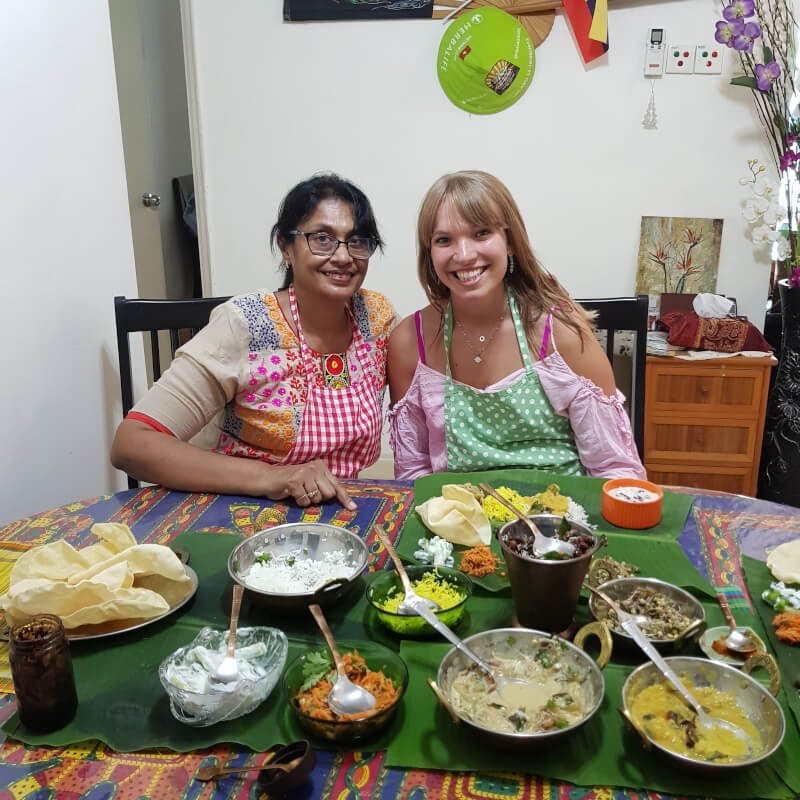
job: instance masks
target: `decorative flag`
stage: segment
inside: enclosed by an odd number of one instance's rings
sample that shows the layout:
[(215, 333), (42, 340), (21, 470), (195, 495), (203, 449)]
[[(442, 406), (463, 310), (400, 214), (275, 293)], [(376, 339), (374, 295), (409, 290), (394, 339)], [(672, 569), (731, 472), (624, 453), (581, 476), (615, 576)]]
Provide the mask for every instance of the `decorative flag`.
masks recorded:
[(563, 4), (584, 62), (588, 63), (603, 55), (608, 49), (607, 14), (607, 0), (563, 0)]

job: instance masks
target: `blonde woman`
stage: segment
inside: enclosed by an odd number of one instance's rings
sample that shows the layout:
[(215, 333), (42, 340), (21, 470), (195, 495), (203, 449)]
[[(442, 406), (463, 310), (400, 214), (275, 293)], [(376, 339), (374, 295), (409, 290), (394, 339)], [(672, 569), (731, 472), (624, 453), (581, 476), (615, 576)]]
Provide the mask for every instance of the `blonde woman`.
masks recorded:
[(426, 194), (418, 219), (418, 275), (431, 304), (399, 323), (389, 340), (390, 431), (397, 478), (408, 479), (440, 471), (473, 471), (501, 467), (532, 467), (562, 474), (613, 477), (646, 477), (623, 406), (624, 396), (617, 390), (609, 361), (593, 335), (587, 313), (572, 300), (556, 278), (543, 269), (533, 254), (520, 212), (508, 189), (494, 176), (480, 171), (465, 171), (441, 176)]

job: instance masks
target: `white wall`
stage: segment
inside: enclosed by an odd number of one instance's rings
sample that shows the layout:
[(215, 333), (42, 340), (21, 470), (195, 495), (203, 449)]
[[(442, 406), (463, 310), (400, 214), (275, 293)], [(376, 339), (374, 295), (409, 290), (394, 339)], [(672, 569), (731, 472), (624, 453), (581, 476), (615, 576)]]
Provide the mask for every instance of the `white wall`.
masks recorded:
[(75, 500), (122, 488), (122, 477), (109, 465), (108, 454), (112, 434), (121, 416), (113, 308), (114, 294), (136, 295), (136, 291), (107, 0), (66, 3), (61, 0), (5, 0), (0, 7), (0, 173), (3, 187), (0, 196), (1, 297), (0, 334), (4, 388), (0, 395), (0, 416), (3, 420), (0, 453), (0, 523)]
[(712, 0), (654, 3), (615, 2), (609, 13), (610, 54), (584, 67), (564, 17), (559, 14), (549, 38), (536, 50), (536, 72), (529, 91), (509, 110), (490, 116), (469, 115), (452, 105), (439, 86), (434, 65), (444, 26), (428, 20), (283, 23), (280, 0), (230, 0), (224, 4), (189, 0), (193, 25), (202, 152), (194, 145), (204, 173), (211, 274), (207, 294), (227, 294), (277, 284), (276, 259), (267, 252), (267, 237), (283, 193), (298, 180), (318, 170), (335, 170), (361, 184), (372, 200), (388, 246), (385, 257), (373, 259), (367, 286), (385, 291), (404, 315), (424, 302), (415, 277), (414, 225), (419, 204), (430, 183), (443, 172), (466, 168), (486, 169), (505, 181), (521, 206), (537, 254), (576, 297), (633, 294), (641, 215), (720, 217), (725, 219), (717, 290), (738, 297), (740, 310), (762, 327), (769, 270), (746, 239), (740, 209), (747, 158), (767, 156), (747, 90), (729, 86), (727, 76), (665, 76), (655, 82), (658, 130), (645, 130), (641, 125), (651, 85), (642, 75), (646, 31), (651, 26), (665, 26), (668, 41), (711, 41), (719, 5)]

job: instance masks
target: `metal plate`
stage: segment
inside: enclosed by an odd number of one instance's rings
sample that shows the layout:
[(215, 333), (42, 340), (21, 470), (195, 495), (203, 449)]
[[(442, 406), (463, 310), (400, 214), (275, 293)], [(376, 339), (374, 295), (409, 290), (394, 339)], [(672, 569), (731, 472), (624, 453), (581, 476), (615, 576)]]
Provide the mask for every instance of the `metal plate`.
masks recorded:
[(185, 571), (191, 582), (191, 589), (182, 600), (158, 616), (144, 620), (137, 619), (131, 620), (111, 620), (106, 622), (82, 626), (66, 631), (67, 639), (73, 641), (95, 639), (116, 635), (138, 629), (154, 623), (173, 613), (185, 605), (196, 593), (199, 581), (197, 574), (192, 568), (184, 564)]

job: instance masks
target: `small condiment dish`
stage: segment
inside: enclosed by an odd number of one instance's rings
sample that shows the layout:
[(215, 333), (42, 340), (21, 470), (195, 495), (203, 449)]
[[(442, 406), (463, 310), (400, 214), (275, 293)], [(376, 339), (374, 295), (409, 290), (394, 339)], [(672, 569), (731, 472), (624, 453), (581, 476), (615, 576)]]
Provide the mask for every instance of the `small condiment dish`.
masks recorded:
[[(658, 524), (661, 519), (663, 499), (663, 490), (656, 484), (649, 481), (630, 478), (619, 478), (606, 481), (602, 487), (601, 511), (604, 518), (609, 522), (618, 527), (636, 530), (650, 528)], [(650, 499), (642, 501), (633, 501), (614, 496), (613, 490), (627, 488), (634, 490), (641, 490), (655, 496)]]

